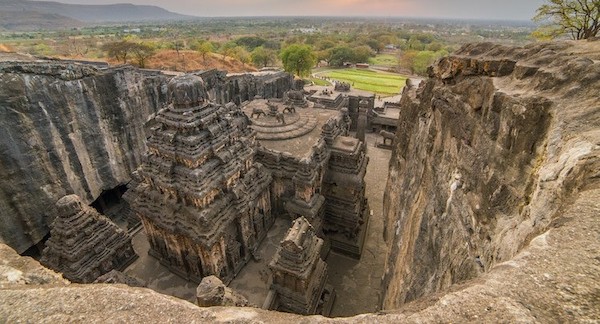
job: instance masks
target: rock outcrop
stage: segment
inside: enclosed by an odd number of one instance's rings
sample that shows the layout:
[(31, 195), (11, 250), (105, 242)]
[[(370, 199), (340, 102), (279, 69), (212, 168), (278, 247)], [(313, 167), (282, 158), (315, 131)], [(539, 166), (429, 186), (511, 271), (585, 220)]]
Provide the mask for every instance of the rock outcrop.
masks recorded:
[(535, 237), (560, 222), (559, 213), (580, 191), (597, 184), (600, 176), (600, 108), (598, 104), (600, 89), (600, 52), (596, 43), (563, 42), (531, 45), (521, 48), (489, 44), (466, 45), (452, 55), (442, 59), (429, 69), (430, 78), (417, 87), (405, 87), (401, 104), (401, 112), (384, 200), (385, 234), (388, 245), (388, 255), (382, 286), (384, 290), (383, 309), (394, 309), (407, 302), (490, 271), (496, 264), (508, 261)]
[[(597, 258), (600, 247), (600, 189), (583, 191), (576, 201), (559, 213), (551, 230), (533, 239), (530, 244), (513, 259), (495, 266), (478, 278), (453, 287), (447, 293), (437, 293), (399, 308), (375, 314), (364, 314), (349, 318), (331, 319), (320, 316), (305, 317), (298, 315), (245, 307), (198, 307), (189, 302), (141, 288), (132, 288), (122, 285), (95, 284), (91, 285), (64, 284), (60, 278), (30, 258), (20, 257), (8, 247), (0, 244), (0, 296), (0, 322), (21, 322), (26, 321), (38, 323), (75, 322), (95, 323), (122, 322), (256, 323), (465, 323), (469, 322), (488, 323), (504, 322), (508, 323), (595, 322), (600, 318), (600, 308), (598, 302), (600, 287), (600, 263)], [(13, 278), (11, 287), (4, 284), (7, 277)], [(16, 284), (14, 278), (24, 278)]]
[(466, 46), (434, 67), (430, 78), (419, 88), (405, 90), (385, 202), (389, 252), (384, 284), (384, 312), (339, 319), (271, 312), (253, 308), (221, 307), (200, 308), (190, 303), (142, 288), (131, 288), (121, 285), (86, 285), (68, 284), (29, 258), (20, 257), (8, 247), (0, 245), (0, 322), (145, 322), (251, 322), (356, 323), (573, 322), (597, 322), (600, 317), (600, 239), (600, 176), (599, 172), (600, 114), (597, 95), (600, 91), (600, 42), (570, 42), (533, 45), (519, 48), (483, 44)]
[(197, 302), (199, 306), (211, 307), (212, 306), (228, 306), (251, 307), (257, 307), (252, 305), (251, 305), (245, 297), (228, 287), (217, 277), (212, 275), (203, 278), (196, 290)]

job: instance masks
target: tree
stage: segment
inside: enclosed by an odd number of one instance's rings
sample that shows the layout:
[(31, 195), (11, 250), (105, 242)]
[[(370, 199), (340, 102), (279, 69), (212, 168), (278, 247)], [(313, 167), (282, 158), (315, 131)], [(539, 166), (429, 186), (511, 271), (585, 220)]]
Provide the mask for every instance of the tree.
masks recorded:
[(211, 42), (205, 41), (204, 42), (196, 43), (193, 48), (194, 50), (198, 51), (201, 55), (203, 59), (203, 61), (206, 61), (206, 56), (214, 51), (214, 48)]
[(151, 44), (147, 43), (134, 43), (136, 44), (132, 44), (131, 50), (133, 54), (137, 61), (137, 65), (141, 68), (145, 68), (147, 59), (154, 55), (155, 51), (155, 47)]
[(293, 44), (283, 49), (280, 55), (285, 71), (294, 73), (298, 76), (308, 76), (312, 68), (316, 63), (316, 57), (311, 47), (307, 45)]
[(132, 49), (133, 43), (126, 40), (121, 41), (113, 42), (102, 45), (102, 50), (106, 52), (109, 57), (114, 57), (118, 61), (122, 61), (125, 65), (127, 62), (127, 58)]
[(385, 48), (385, 44), (382, 42), (376, 39), (373, 38), (366, 41), (366, 45), (367, 45), (373, 50), (377, 52), (375, 53), (379, 53)]
[(355, 54), (353, 50), (347, 46), (340, 46), (333, 48), (330, 52), (329, 64), (333, 66), (337, 66), (339, 67), (343, 66), (345, 62), (354, 62)]
[(428, 67), (433, 63), (439, 58), (448, 54), (448, 52), (444, 50), (441, 50), (436, 52), (430, 51), (405, 51), (400, 55), (399, 60), (399, 64), (400, 68), (409, 70), (411, 74), (426, 75)]
[(235, 55), (235, 49), (233, 49), (237, 46), (235, 42), (230, 41), (225, 43), (224, 43), (219, 50), (222, 56), (223, 63), (225, 60), (227, 56), (232, 57)]
[(237, 45), (245, 47), (248, 51), (252, 51), (256, 48), (262, 46), (264, 46), (267, 42), (267, 40), (260, 37), (254, 36), (245, 36), (239, 38), (234, 41)]
[(182, 40), (174, 40), (170, 45), (171, 49), (175, 50), (178, 56), (179, 56), (181, 50), (184, 49), (185, 45), (184, 41)]
[(363, 45), (364, 46), (359, 46), (355, 48), (354, 49), (354, 56), (353, 61), (356, 63), (367, 63), (370, 57), (374, 55), (373, 51), (369, 46)]
[(600, 30), (600, 0), (549, 0), (549, 3), (543, 5), (538, 9), (534, 21), (547, 21), (547, 25), (538, 30), (539, 34), (547, 35), (553, 37), (565, 34), (569, 35), (574, 39), (587, 39), (596, 36)]
[(243, 65), (247, 64), (250, 60), (251, 59), (250, 54), (243, 46), (237, 46), (233, 48), (232, 47), (231, 55), (229, 55), (233, 57), (239, 61), (242, 62)]
[(274, 51), (269, 49), (265, 49), (263, 46), (259, 46), (254, 49), (251, 54), (251, 59), (255, 66), (260, 67), (265, 67), (271, 64), (275, 61), (276, 56)]

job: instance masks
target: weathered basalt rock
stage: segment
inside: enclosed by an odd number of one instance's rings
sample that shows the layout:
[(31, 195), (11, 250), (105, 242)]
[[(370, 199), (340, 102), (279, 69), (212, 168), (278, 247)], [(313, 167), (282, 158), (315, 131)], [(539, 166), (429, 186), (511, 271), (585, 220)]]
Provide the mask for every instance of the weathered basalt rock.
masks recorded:
[(116, 270), (112, 270), (109, 272), (104, 274), (96, 279), (93, 283), (99, 283), (120, 284), (124, 284), (131, 287), (146, 287), (147, 283), (137, 278), (127, 275), (120, 271)]
[(220, 279), (212, 275), (204, 277), (197, 288), (196, 294), (198, 305), (202, 307), (221, 306), (255, 307), (255, 306), (251, 305), (245, 297), (226, 286)]
[[(166, 93), (163, 88), (166, 83), (166, 76), (146, 76), (132, 68), (100, 70), (87, 66), (69, 65), (53, 62), (34, 62), (30, 63), (4, 63), (0, 65), (0, 147), (0, 198), (1, 240), (21, 252), (38, 243), (49, 231), (48, 225), (55, 216), (53, 212), (55, 202), (66, 194), (76, 193), (87, 205), (97, 198), (102, 192), (128, 182), (131, 172), (140, 164), (145, 140), (143, 125), (149, 115), (159, 110), (166, 101)], [(72, 76), (65, 79), (66, 73)]]
[(401, 103), (401, 112), (384, 202), (385, 234), (389, 248), (383, 284), (384, 291), (383, 308), (391, 309), (422, 296), (487, 272), (496, 264), (509, 260), (530, 241), (532, 237), (547, 230), (556, 218), (556, 213), (575, 193), (598, 180), (600, 165), (599, 152), (600, 126), (598, 100), (600, 89), (600, 66), (597, 53), (580, 43), (532, 44), (522, 48), (488, 44), (467, 45), (448, 57), (442, 59), (429, 70), (430, 78), (421, 83), (418, 89), (414, 86), (405, 88)]
[[(449, 78), (436, 77), (405, 91), (386, 198), (387, 226), (386, 234), (390, 249), (385, 280), (384, 312), (338, 319), (282, 313), (250, 308), (219, 307), (199, 308), (190, 303), (145, 289), (114, 285), (64, 285), (54, 281), (38, 280), (38, 273), (45, 272), (33, 259), (20, 257), (9, 248), (0, 244), (0, 321), (9, 322), (106, 322), (107, 318), (121, 322), (252, 322), (355, 323), (576, 322), (596, 322), (599, 317), (600, 265), (598, 254), (600, 250), (600, 192), (599, 175), (600, 112), (597, 95), (600, 91), (600, 42), (570, 42), (532, 45), (520, 48), (484, 44), (466, 46), (449, 60), (515, 61), (513, 72), (504, 76), (463, 75), (449, 70), (438, 75), (455, 75)], [(288, 166), (292, 157), (279, 155), (274, 165)], [(397, 307), (406, 300), (424, 294), (428, 296)], [(518, 127), (524, 127), (532, 136), (524, 136)], [(451, 284), (471, 275), (477, 278)], [(543, 119), (542, 125), (534, 125), (537, 117)], [(7, 278), (15, 286), (4, 286)]]

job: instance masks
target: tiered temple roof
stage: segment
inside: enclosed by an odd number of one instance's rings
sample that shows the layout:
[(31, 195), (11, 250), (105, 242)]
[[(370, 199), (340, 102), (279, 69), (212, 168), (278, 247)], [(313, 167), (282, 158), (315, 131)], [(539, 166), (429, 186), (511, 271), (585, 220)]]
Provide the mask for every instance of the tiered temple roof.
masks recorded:
[(368, 162), (368, 158), (365, 153), (364, 143), (353, 137), (339, 136), (332, 142), (329, 162), (323, 185), (323, 194), (326, 198), (326, 204), (324, 222), (324, 229), (332, 241), (332, 248), (356, 258), (360, 257), (367, 227), (369, 215), (369, 208), (365, 193), (365, 184), (364, 179)]
[(51, 236), (46, 244), (41, 261), (45, 265), (62, 273), (68, 279), (74, 282), (85, 283), (92, 282), (102, 275), (114, 269), (120, 270), (127, 266), (137, 257), (131, 244), (131, 237), (110, 220), (82, 202), (77, 195), (69, 195), (60, 199), (57, 203), (58, 215), (52, 224)]
[(272, 222), (269, 191), (271, 176), (260, 163), (253, 162), (256, 151), (255, 133), (248, 126), (250, 121), (235, 104), (217, 105), (207, 100), (202, 79), (192, 75), (174, 78), (169, 84), (170, 105), (156, 116), (148, 143), (148, 153), (138, 173), (139, 177), (135, 193), (129, 196), (133, 207), (142, 220), (151, 244), (152, 252), (179, 273), (196, 280), (207, 275), (218, 275), (224, 280), (232, 277), (245, 261)]

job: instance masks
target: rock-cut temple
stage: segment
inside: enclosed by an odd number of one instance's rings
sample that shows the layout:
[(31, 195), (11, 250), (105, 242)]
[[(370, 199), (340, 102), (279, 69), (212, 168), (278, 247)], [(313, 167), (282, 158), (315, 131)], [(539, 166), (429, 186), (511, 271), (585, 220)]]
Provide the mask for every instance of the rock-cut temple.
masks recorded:
[[(243, 110), (234, 103), (222, 105), (209, 100), (203, 79), (193, 74), (172, 78), (168, 85), (169, 105), (160, 111), (148, 125), (147, 151), (143, 163), (134, 176), (132, 187), (126, 198), (143, 224), (150, 246), (150, 253), (180, 276), (199, 283), (203, 277), (214, 275), (227, 284), (231, 281), (251, 257), (260, 258), (255, 252), (272, 225), (276, 216), (302, 220), (312, 233), (305, 243), (310, 247), (298, 264), (285, 261), (289, 254), (281, 254), (271, 267), (281, 309), (309, 314), (316, 311), (317, 301), (331, 292), (325, 288), (325, 264), (321, 259), (332, 249), (360, 259), (369, 217), (369, 209), (365, 194), (364, 178), (368, 161), (364, 143), (347, 135), (351, 120), (347, 110), (336, 111), (322, 126), (316, 143), (306, 155), (295, 155), (266, 148), (257, 142), (257, 133), (268, 126), (269, 121), (251, 120)], [(302, 119), (311, 109), (296, 115), (293, 108), (289, 118), (290, 124), (275, 125), (274, 129), (294, 129), (293, 121)], [(291, 288), (288, 282), (279, 280), (285, 274), (286, 279), (297, 275), (301, 283)], [(276, 109), (277, 101), (270, 103)]]
[(133, 208), (143, 223), (151, 248), (150, 252), (173, 271), (198, 283), (203, 276), (216, 275), (227, 283), (243, 267), (273, 222), (269, 187), (272, 176), (263, 166), (255, 161), (255, 134), (248, 126), (249, 120), (234, 104), (220, 105), (208, 101), (203, 80), (193, 74), (172, 79), (168, 85), (170, 104), (156, 115), (147, 144), (148, 152), (142, 166), (138, 171), (137, 185), (130, 197)]

